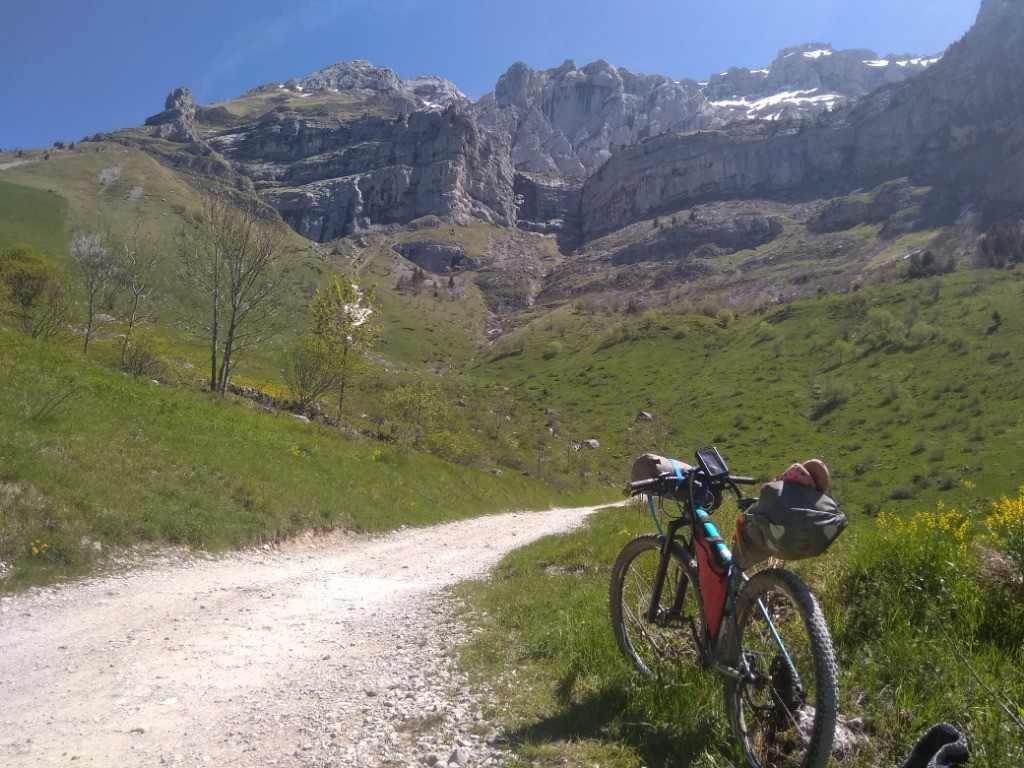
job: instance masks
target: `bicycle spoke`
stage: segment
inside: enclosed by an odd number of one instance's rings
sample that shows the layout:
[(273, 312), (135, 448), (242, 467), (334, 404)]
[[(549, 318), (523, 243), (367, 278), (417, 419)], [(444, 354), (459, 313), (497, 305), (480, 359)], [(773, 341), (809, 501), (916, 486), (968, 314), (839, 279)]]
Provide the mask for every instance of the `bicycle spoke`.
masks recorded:
[(806, 586), (791, 572), (774, 570), (758, 574), (741, 597), (738, 622), (738, 639), (731, 640), (731, 652), (741, 658), (745, 673), (744, 679), (726, 687), (727, 705), (751, 765), (757, 768), (815, 768), (826, 765), (832, 739), (835, 716), (835, 681), (834, 658), (820, 610)]
[[(682, 552), (675, 553), (663, 585), (659, 604), (650, 611), (660, 554), (660, 540), (654, 537), (642, 537), (626, 545), (616, 565), (610, 590), (613, 625), (623, 653), (642, 674), (649, 675), (662, 675), (681, 665), (692, 661), (697, 656), (688, 622), (691, 618), (696, 623), (697, 610), (692, 581), (697, 577), (689, 568)], [(681, 589), (684, 601), (677, 612), (673, 604)]]

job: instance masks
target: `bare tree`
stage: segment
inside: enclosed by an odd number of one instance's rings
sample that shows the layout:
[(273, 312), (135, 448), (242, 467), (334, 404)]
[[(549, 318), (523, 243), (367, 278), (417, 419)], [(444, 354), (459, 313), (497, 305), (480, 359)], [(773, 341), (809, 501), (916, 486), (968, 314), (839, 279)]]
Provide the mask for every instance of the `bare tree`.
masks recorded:
[(122, 363), (127, 363), (134, 330), (139, 324), (156, 316), (156, 309), (151, 296), (153, 278), (157, 267), (164, 257), (157, 245), (141, 230), (141, 221), (136, 221), (128, 233), (118, 244), (117, 255), (123, 284), (128, 294), (124, 308), (126, 328), (121, 347)]
[(109, 245), (109, 238), (105, 233), (95, 232), (76, 236), (69, 246), (69, 253), (78, 265), (83, 277), (83, 285), (86, 295), (86, 322), (84, 332), (83, 351), (87, 353), (96, 329), (98, 310), (101, 305), (112, 305), (115, 297), (123, 285), (119, 265), (112, 249)]
[(259, 215), (255, 207), (237, 204), (223, 193), (205, 196), (201, 210), (195, 213), (189, 226), (184, 229), (180, 241), (181, 275), (197, 300), (204, 317), (203, 324), (210, 350), (210, 390), (226, 394), (235, 355), (245, 348), (256, 345), (278, 330), (277, 321), (282, 270), (289, 253), (280, 227)]

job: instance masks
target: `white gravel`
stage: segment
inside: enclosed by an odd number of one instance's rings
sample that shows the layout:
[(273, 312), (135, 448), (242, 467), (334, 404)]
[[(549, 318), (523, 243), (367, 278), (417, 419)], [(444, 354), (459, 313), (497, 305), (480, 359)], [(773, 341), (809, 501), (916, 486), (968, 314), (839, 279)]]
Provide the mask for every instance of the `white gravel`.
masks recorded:
[(596, 507), (498, 515), (373, 538), (336, 535), (291, 543), (279, 549), (238, 554), (216, 559), (162, 557), (144, 568), (63, 587), (0, 598), (0, 765), (17, 766), (271, 766), (500, 765), (504, 760), (500, 734), (481, 714), (488, 692), (470, 688), (465, 678), (452, 670), (447, 652), (464, 637), (452, 616), (446, 586), (486, 574), (505, 553), (542, 536), (572, 530)]

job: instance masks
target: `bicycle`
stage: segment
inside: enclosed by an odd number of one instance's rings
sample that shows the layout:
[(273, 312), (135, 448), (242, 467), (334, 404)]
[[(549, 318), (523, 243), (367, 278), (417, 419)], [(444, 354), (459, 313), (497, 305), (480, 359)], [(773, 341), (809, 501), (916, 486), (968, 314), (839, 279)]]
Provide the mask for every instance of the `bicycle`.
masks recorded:
[[(793, 572), (773, 566), (748, 575), (739, 567), (710, 517), (730, 490), (743, 511), (757, 500), (743, 497), (738, 486), (756, 484), (757, 479), (732, 475), (715, 447), (696, 451), (697, 467), (671, 460), (672, 470), (628, 485), (627, 495), (644, 495), (659, 533), (642, 535), (627, 543), (614, 564), (610, 588), (610, 607), (614, 631), (623, 654), (643, 676), (665, 676), (674, 665), (698, 664), (723, 677), (725, 710), (749, 764), (754, 768), (823, 768), (830, 756), (837, 716), (837, 674), (832, 642), (819, 604), (807, 585)], [(665, 500), (678, 501), (677, 515), (665, 513)], [(667, 526), (664, 531), (654, 498), (658, 498)]]

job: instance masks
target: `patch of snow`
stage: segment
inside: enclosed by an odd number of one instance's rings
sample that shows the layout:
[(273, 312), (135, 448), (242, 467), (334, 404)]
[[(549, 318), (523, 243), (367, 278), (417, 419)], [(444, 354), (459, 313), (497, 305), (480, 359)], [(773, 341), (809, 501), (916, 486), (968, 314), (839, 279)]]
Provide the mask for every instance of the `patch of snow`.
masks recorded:
[[(746, 109), (748, 117), (753, 118), (758, 117), (758, 113), (781, 104), (809, 105), (816, 104), (822, 105), (827, 109), (831, 109), (841, 97), (838, 93), (819, 93), (814, 90), (809, 91), (784, 91), (755, 100), (741, 99), (714, 101), (710, 103), (718, 107)], [(776, 119), (782, 114), (779, 112), (772, 115), (767, 119)]]
[(889, 66), (891, 62), (887, 60), (867, 60), (862, 62), (868, 66), (875, 67), (885, 67)]
[(927, 67), (941, 59), (941, 55), (933, 57), (925, 58), (916, 58), (903, 61), (899, 61), (895, 62), (898, 66), (905, 67), (908, 65), (918, 65)]
[(812, 51), (807, 51), (803, 52), (803, 57), (806, 58), (816, 59), (825, 56), (831, 56), (833, 53), (833, 51), (826, 49), (822, 49), (818, 50)]

